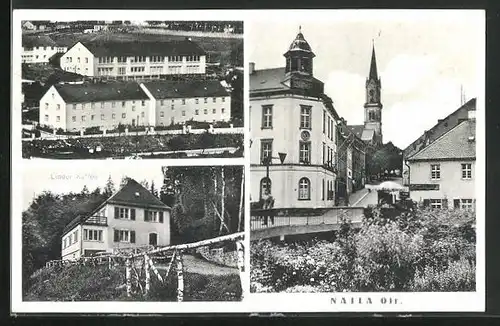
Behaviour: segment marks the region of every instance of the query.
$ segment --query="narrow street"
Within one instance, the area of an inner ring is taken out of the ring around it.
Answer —
[[[349,197],[350,205],[348,206],[366,207],[369,205],[376,205],[378,200],[378,196],[377,191],[374,190],[370,191],[368,189],[364,188],[355,193],[351,194],[350,199]],[[402,184],[402,178],[396,178],[392,180],[390,180],[399,184]],[[381,182],[373,184],[372,185],[380,184]]]

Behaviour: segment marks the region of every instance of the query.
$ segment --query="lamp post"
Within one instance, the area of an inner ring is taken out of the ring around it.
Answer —
[[[279,158],[281,163],[282,164],[283,164],[287,154],[282,152],[280,152],[278,153],[279,157],[266,156],[262,161],[262,162],[266,167],[266,179],[268,183],[270,179],[269,176],[269,168],[272,163],[272,159],[275,158]]]

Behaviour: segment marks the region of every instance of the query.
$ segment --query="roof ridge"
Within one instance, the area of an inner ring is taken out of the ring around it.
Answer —
[[[421,154],[431,148],[436,145],[437,142],[463,124],[471,122],[472,121],[467,119],[460,122],[455,126],[437,138],[432,142],[419,151],[407,158],[407,160],[411,160],[414,157],[419,154]]]
[[[473,97],[459,107],[455,110],[443,118],[438,120],[438,123],[434,124],[430,129],[426,130],[426,132],[430,131],[437,127],[439,125],[445,120],[451,116],[467,106],[471,103],[476,101],[478,99],[475,97]],[[411,148],[413,144],[417,142],[419,139],[425,135],[425,131],[424,134],[422,134],[415,140],[403,149],[404,152]],[[417,151],[419,152],[413,154],[412,156],[416,154],[421,151]],[[436,141],[437,139],[433,140]]]

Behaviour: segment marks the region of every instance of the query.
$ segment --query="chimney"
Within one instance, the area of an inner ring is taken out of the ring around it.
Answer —
[[[255,69],[255,63],[253,62],[249,62],[249,73],[250,75],[254,73]]]

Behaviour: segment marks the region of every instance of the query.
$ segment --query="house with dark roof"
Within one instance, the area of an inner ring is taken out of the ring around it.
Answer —
[[[59,45],[47,35],[22,35],[22,63],[40,63],[47,64],[51,57],[58,53],[62,53],[66,52],[67,48]]]
[[[177,81],[158,80],[140,84],[142,88],[149,97],[150,101],[155,108],[155,115],[151,117],[151,123],[157,126],[161,126],[185,122],[191,120],[204,122],[229,121],[231,117],[231,98],[226,88],[218,80],[191,80]]]
[[[403,185],[409,185],[409,173],[408,166],[404,162],[410,157],[422,150],[437,139],[450,130],[469,117],[471,111],[476,111],[476,98],[472,98],[443,119],[439,119],[437,123],[433,127],[426,131],[418,138],[405,148],[403,152]]]
[[[61,68],[65,70],[88,76],[99,77],[109,77],[125,79],[134,78],[147,78],[160,77],[166,75],[205,74],[206,64],[206,52],[197,44],[189,39],[161,42],[142,41],[126,42],[109,41],[77,42],[61,57]]]
[[[100,252],[111,252],[115,249],[119,249],[150,246],[168,246],[171,240],[170,219],[170,208],[162,202],[149,191],[133,179],[129,179],[123,187],[93,210],[87,214],[75,217],[64,229],[61,241],[61,255],[63,260],[71,260],[78,259],[83,256],[90,256]]]
[[[430,206],[434,208],[472,208],[475,204],[475,188],[476,172],[475,168],[476,156],[476,130],[475,111],[470,109],[468,118],[462,120],[424,148],[407,158],[410,196],[412,200],[422,203],[426,206]]]
[[[92,127],[98,127],[102,129],[115,129],[119,124],[135,126],[154,126],[151,120],[155,115],[155,109],[148,96],[137,82],[117,82],[111,83],[97,82],[99,83],[57,84],[50,87],[40,100],[39,123],[56,129],[60,128],[67,131],[77,131]]]

